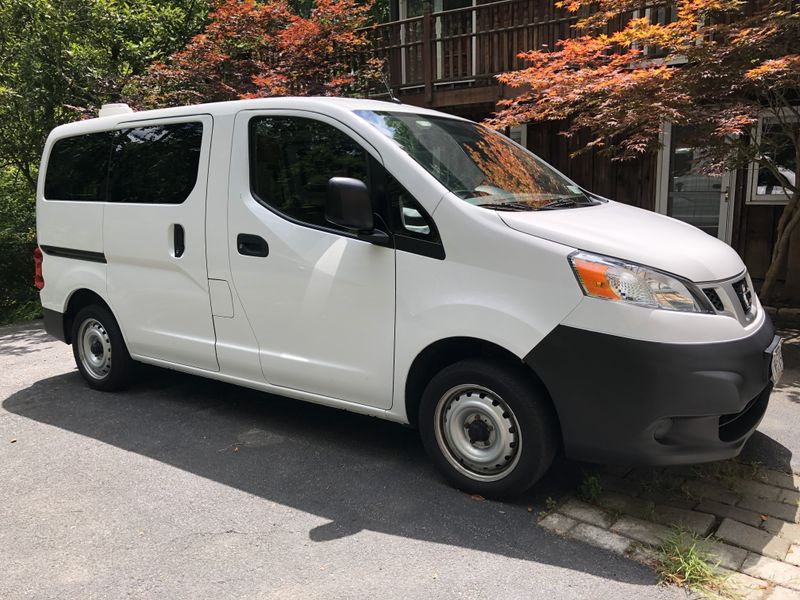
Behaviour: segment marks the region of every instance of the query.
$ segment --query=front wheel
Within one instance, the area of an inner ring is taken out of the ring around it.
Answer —
[[[542,477],[552,462],[558,446],[557,423],[546,393],[529,378],[522,368],[486,360],[468,359],[445,368],[432,379],[423,393],[419,416],[419,426],[423,443],[438,470],[455,486],[467,492],[488,497],[509,497],[523,492]]]
[[[78,369],[90,387],[103,391],[113,391],[123,388],[130,382],[134,366],[134,362],[129,354],[117,322],[109,310],[103,306],[91,305],[80,309],[73,320],[72,337],[73,353]]]

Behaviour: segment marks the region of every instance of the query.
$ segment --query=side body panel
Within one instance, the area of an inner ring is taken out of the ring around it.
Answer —
[[[343,131],[380,161],[380,156],[363,139],[336,120],[316,112],[281,110],[277,111],[244,111],[237,114],[231,159],[227,246],[231,268],[233,286],[258,341],[261,367],[266,381],[277,386],[385,409],[391,407],[394,334],[394,250],[365,242],[348,235],[326,231],[294,222],[258,202],[250,192],[248,153],[248,121],[256,115],[303,117],[319,121]],[[254,235],[264,239],[270,248],[267,256],[244,256],[237,251],[238,234]]]
[[[440,340],[455,337],[470,337],[491,342],[510,351],[521,359],[581,302],[582,295],[568,266],[567,257],[571,248],[515,232],[502,223],[494,211],[464,209],[456,203],[462,200],[444,198],[433,215],[442,237],[447,255],[444,262],[397,251],[397,332],[395,378],[396,409],[405,412],[405,385],[412,363],[422,350]]]
[[[56,137],[52,133],[45,146],[39,172],[36,203],[37,219],[37,239],[39,246],[46,246],[102,254],[104,250],[103,237],[103,225],[104,203],[71,201],[48,201],[44,199],[44,183],[48,158]],[[70,298],[77,289],[89,289],[107,301],[106,284],[107,265],[103,262],[79,260],[44,254],[42,268],[45,286],[40,292],[40,298],[43,308],[64,313]]]
[[[210,370],[217,370],[214,331],[209,298],[205,240],[205,203],[213,120],[208,114],[160,121],[129,121],[123,126],[130,127],[191,121],[204,123],[198,174],[194,188],[182,204],[106,203],[104,213],[104,250],[108,264],[108,293],[118,322],[125,323],[129,350],[135,358],[147,357]],[[183,227],[184,253],[176,252],[176,227]]]

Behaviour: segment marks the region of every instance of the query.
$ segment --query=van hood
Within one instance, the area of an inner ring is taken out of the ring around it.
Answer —
[[[746,268],[737,253],[728,245],[693,226],[669,217],[613,201],[607,201],[595,206],[547,211],[503,212],[497,213],[508,226],[518,231],[575,248],[641,264],[674,274],[695,282],[707,282],[731,278],[743,272]]]

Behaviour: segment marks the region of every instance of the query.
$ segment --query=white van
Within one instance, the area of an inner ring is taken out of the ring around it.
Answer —
[[[606,463],[673,464],[735,457],[760,422],[781,369],[780,340],[758,300],[743,263],[731,248],[688,224],[592,195],[504,136],[469,121],[412,106],[364,100],[327,98],[272,98],[138,112],[112,106],[109,115],[55,128],[44,148],[37,197],[38,226],[37,275],[47,332],[72,345],[78,368],[92,389],[115,390],[129,382],[138,361],[416,426],[436,467],[458,488],[488,496],[507,496],[525,490],[543,475],[560,447],[570,458]]]

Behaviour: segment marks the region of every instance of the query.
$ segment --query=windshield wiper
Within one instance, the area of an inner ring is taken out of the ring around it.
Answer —
[[[478,204],[475,206],[501,211],[514,212],[533,211],[538,210],[538,207],[523,203],[505,202],[507,203],[488,203]]]
[[[568,197],[564,197],[550,201],[538,207],[538,208],[543,210],[568,207],[573,207],[581,205],[577,198]]]

